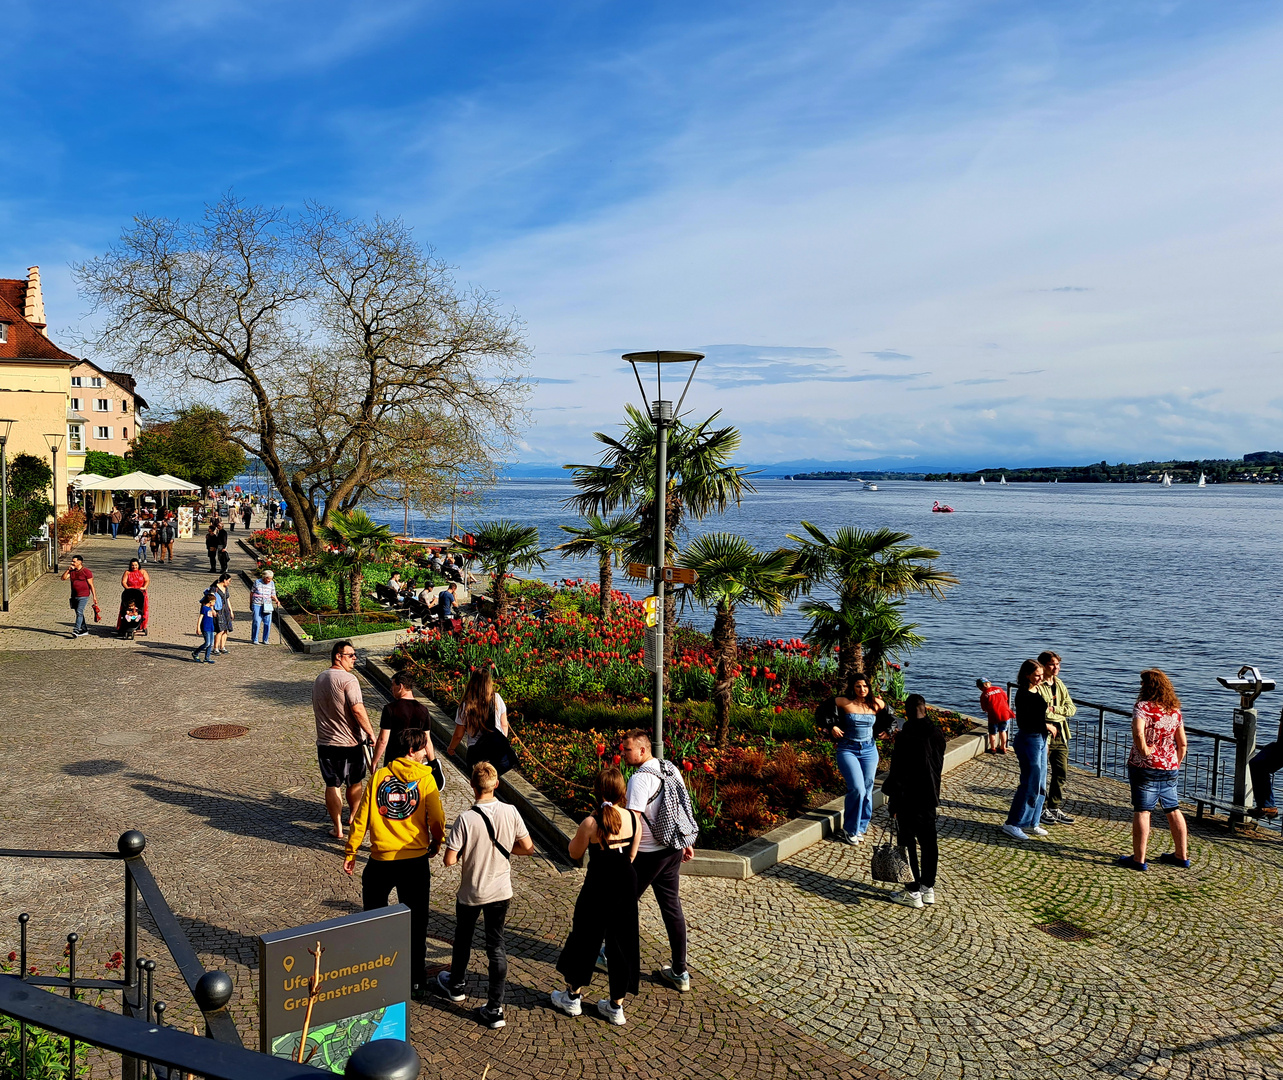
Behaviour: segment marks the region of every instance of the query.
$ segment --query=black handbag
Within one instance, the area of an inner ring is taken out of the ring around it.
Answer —
[[[873,880],[897,884],[910,883],[914,878],[910,867],[906,848],[898,843],[898,827],[893,818],[890,828],[884,830],[880,841],[873,851],[871,858],[871,875]]]

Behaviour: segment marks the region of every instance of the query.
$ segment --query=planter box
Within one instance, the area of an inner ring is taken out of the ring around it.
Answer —
[[[316,639],[311,637],[304,625],[282,607],[278,607],[274,613],[274,623],[284,640],[296,651],[307,653],[328,653],[337,638]],[[352,636],[347,639],[358,649],[392,649],[407,632],[405,628]],[[255,578],[252,572],[243,569],[240,573],[242,581],[252,590]]]
[[[730,851],[697,848],[693,858],[681,866],[682,875],[747,879],[832,835],[841,822],[845,798],[837,798],[821,807],[806,811],[775,829]],[[568,846],[579,825],[514,770],[500,778],[500,794],[520,810],[529,830],[568,863]],[[980,725],[969,732],[955,737],[947,743],[942,772],[946,773],[983,753],[988,729]],[[447,746],[455,725],[431,699],[420,697],[433,716],[433,736]],[[370,659],[365,662],[363,672],[389,696],[393,670],[381,661]],[[879,786],[885,774],[878,774],[873,800],[874,810],[886,804]],[[466,775],[467,765],[456,759]]]
[[[563,861],[578,866],[583,860],[570,860],[567,847],[579,825],[514,770],[500,777],[499,794],[518,809],[531,832]],[[432,737],[443,753],[451,738],[456,724],[433,701],[421,696],[417,697],[426,705],[432,717]],[[390,698],[393,669],[378,659],[369,658],[363,665],[363,673]],[[454,761],[466,777],[470,771],[465,761],[457,754]]]

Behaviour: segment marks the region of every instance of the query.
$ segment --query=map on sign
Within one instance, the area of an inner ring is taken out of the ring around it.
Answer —
[[[404,1003],[397,1004],[352,1016],[309,1030],[304,1058],[305,1062],[315,1067],[341,1073],[353,1052],[366,1042],[384,1038],[404,1039],[406,1035],[406,1007]],[[272,1039],[271,1055],[297,1060],[301,1030]]]

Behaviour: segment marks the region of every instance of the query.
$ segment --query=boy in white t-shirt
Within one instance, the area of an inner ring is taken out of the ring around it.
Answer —
[[[480,1021],[492,1029],[505,1026],[503,1005],[507,966],[503,929],[512,895],[510,855],[533,855],[535,847],[517,809],[494,798],[499,774],[489,762],[478,762],[472,770],[471,783],[476,799],[475,805],[457,817],[446,840],[445,867],[461,864],[462,876],[456,902],[456,926],[451,969],[438,973],[438,986],[451,1001],[460,1002],[466,999],[463,987],[470,955],[473,934],[478,918],[484,916],[486,950],[489,964],[487,1004],[478,1010]]]

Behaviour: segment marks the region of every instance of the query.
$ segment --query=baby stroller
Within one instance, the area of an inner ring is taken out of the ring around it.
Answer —
[[[142,627],[146,602],[146,598],[143,590],[127,588],[122,591],[121,601],[117,627],[119,636],[128,639],[133,639],[137,631]]]

